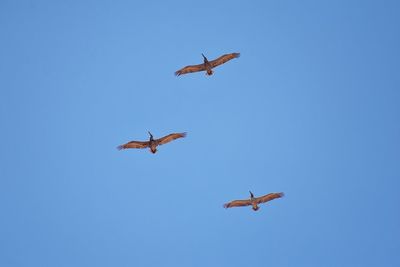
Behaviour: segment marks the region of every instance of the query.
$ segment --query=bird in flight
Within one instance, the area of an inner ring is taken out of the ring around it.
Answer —
[[[183,68],[175,72],[175,75],[178,76],[189,73],[202,71],[206,71],[206,75],[212,75],[213,73],[212,67],[213,68],[214,68],[232,59],[240,57],[240,53],[231,53],[229,54],[225,54],[214,60],[210,61],[202,54],[204,61],[202,64],[194,65],[190,65]]]
[[[174,133],[170,134],[158,139],[154,139],[152,133],[148,132],[150,136],[149,141],[131,141],[125,144],[119,146],[116,148],[120,150],[124,149],[133,148],[137,148],[141,149],[149,147],[151,152],[153,153],[153,154],[157,152],[157,146],[165,144],[179,138],[182,138],[186,136],[186,133]]]
[[[250,199],[242,200],[235,200],[228,203],[224,204],[224,208],[239,207],[245,206],[249,206],[251,205],[253,210],[256,211],[259,209],[258,204],[264,203],[270,201],[274,199],[283,197],[284,193],[283,192],[277,193],[272,193],[259,197],[254,197],[253,193],[250,191]]]

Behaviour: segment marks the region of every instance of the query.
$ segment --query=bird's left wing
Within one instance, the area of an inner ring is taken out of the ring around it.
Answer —
[[[223,64],[228,61],[232,59],[240,57],[240,53],[229,53],[231,54],[226,54],[214,60],[210,61],[210,63],[213,68],[222,64]]]
[[[176,139],[185,137],[188,134],[185,132],[183,133],[173,133],[163,137],[156,140],[159,145],[162,145],[172,141]]]
[[[145,148],[149,146],[149,142],[135,141],[131,141],[127,143],[119,146],[116,148],[120,150],[124,149],[133,148],[138,148],[140,149]]]
[[[247,206],[251,205],[251,201],[249,200],[236,200],[232,201],[228,203],[224,204],[224,208],[238,207]]]
[[[176,77],[177,76],[181,76],[179,75],[195,72],[204,71],[205,69],[205,68],[204,64],[199,64],[197,65],[190,65],[183,68],[175,72]]]
[[[272,193],[256,198],[256,201],[258,204],[267,202],[277,198],[280,198],[284,196],[284,193],[282,192],[278,193]]]

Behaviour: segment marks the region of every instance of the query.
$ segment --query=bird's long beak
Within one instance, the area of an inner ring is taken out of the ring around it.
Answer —
[[[254,197],[253,193],[250,191],[249,191],[252,198]]]
[[[203,58],[206,59],[208,59],[204,56],[203,52],[202,54]]]
[[[153,136],[148,130],[148,132],[150,136],[150,137],[154,137]]]

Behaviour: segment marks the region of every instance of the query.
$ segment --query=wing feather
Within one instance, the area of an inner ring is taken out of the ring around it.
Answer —
[[[204,65],[205,64],[199,64],[197,65],[190,65],[183,68],[175,72],[176,77],[177,76],[181,76],[179,75],[195,72],[204,71],[206,69]]]
[[[216,59],[209,62],[213,68],[225,63],[226,62],[232,59],[240,57],[240,53],[229,53],[231,54],[226,54]]]
[[[183,133],[173,133],[165,136],[156,140],[160,146],[161,145],[162,145],[172,141],[176,139],[185,137],[188,134],[185,132]]]
[[[127,143],[119,146],[116,148],[120,150],[125,149],[132,148],[136,148],[140,149],[149,147],[149,142],[135,141],[131,141]]]
[[[249,200],[236,200],[232,201],[228,203],[224,204],[224,208],[238,207],[247,206],[251,205],[251,201]]]
[[[256,198],[256,200],[257,204],[264,203],[270,201],[274,199],[283,197],[284,195],[284,193],[282,192],[278,193],[272,193]]]

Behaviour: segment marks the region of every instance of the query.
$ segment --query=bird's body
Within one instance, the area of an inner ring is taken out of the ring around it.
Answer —
[[[206,75],[210,75],[214,74],[212,69],[234,58],[238,58],[240,55],[240,53],[229,53],[231,54],[226,54],[214,60],[210,61],[202,54],[204,60],[202,64],[194,65],[190,65],[183,68],[175,72],[175,75],[179,76],[185,74],[189,73],[202,71],[206,71]]]
[[[202,54],[204,62],[205,63],[203,63],[206,70],[206,75],[211,75],[213,74],[212,67],[212,66],[208,60],[204,55],[205,54]]]
[[[150,137],[148,141],[131,141],[125,144],[121,145],[117,147],[120,151],[121,149],[136,148],[145,148],[149,147],[151,152],[153,153],[153,154],[157,152],[157,146],[165,144],[174,140],[178,138],[182,138],[186,136],[186,133],[174,133],[170,134],[158,139],[154,139],[152,134],[149,132]]]
[[[150,137],[149,142],[150,151],[154,154],[154,152],[155,154],[157,150],[156,146],[157,148],[157,143],[153,138],[152,134],[149,132]]]
[[[259,208],[258,204],[264,203],[270,201],[274,199],[283,197],[284,193],[283,192],[277,193],[272,193],[259,197],[254,197],[253,193],[250,190],[250,199],[242,200],[235,200],[224,204],[224,208],[238,207],[247,206],[252,206],[253,211],[257,211]]]

